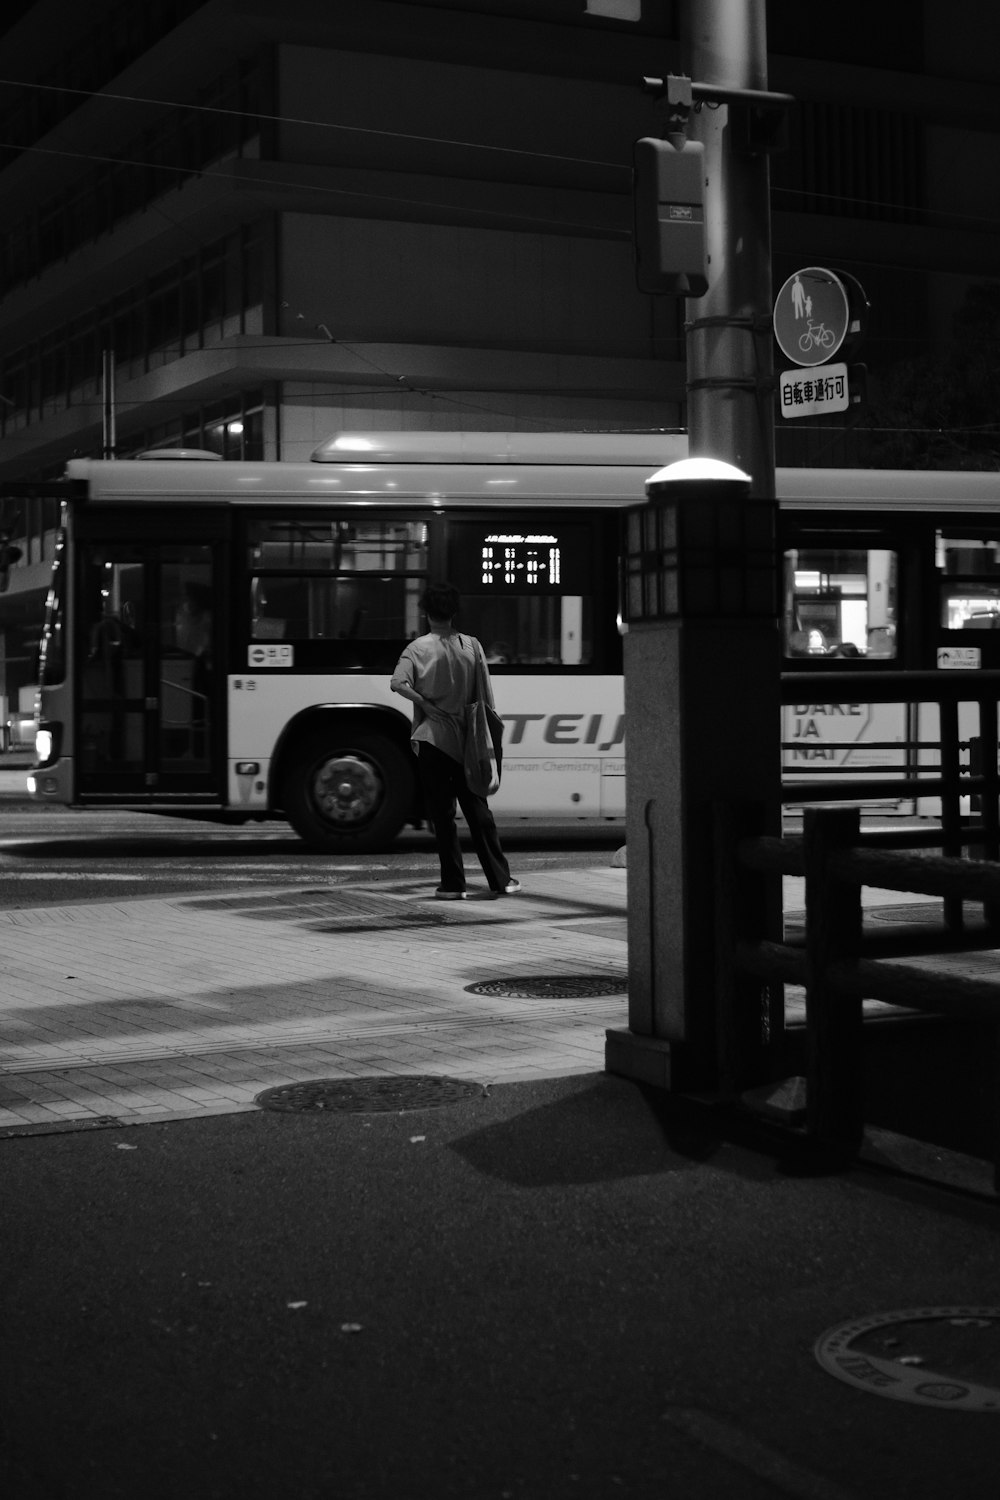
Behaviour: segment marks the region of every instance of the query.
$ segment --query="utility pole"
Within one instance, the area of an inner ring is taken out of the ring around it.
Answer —
[[[607,1070],[667,1089],[744,1088],[761,1081],[766,1051],[759,985],[722,1002],[713,922],[721,873],[714,848],[717,803],[737,801],[749,809],[755,832],[780,832],[780,671],[774,477],[768,145],[775,112],[788,98],[767,93],[765,0],[684,0],[685,78],[670,80],[668,99],[692,99],[686,130],[702,144],[706,262],[680,265],[686,289],[708,289],[686,301],[689,456],[647,480],[647,503],[628,513],[624,555],[630,611],[624,646],[628,759],[626,833],[628,858],[629,1027],[607,1032]],[[665,292],[678,265],[672,250],[690,242],[673,240],[673,221],[697,222],[698,208],[673,185],[686,186],[687,161],[679,172],[673,146],[644,146],[636,156],[636,174],[649,162],[662,164],[652,197],[663,205],[644,244],[637,241],[640,274],[662,277]],[[767,933],[780,915],[772,883],[760,892]],[[649,245],[662,250],[650,273]]]
[[[708,293],[687,305],[687,369],[689,452],[727,461],[751,476],[754,497],[774,499],[772,296],[768,154],[747,143],[753,132],[751,104],[704,106],[695,113],[694,137],[704,144],[706,177],[705,220],[709,259]],[[766,0],[685,0],[681,12],[690,77],[708,90],[767,92]]]

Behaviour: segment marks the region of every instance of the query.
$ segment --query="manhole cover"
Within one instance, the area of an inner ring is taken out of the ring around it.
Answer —
[[[483,1094],[482,1086],[474,1082],[435,1075],[395,1075],[333,1080],[325,1079],[304,1081],[270,1088],[255,1096],[255,1103],[265,1110],[296,1113],[323,1112],[335,1113],[402,1112],[447,1106]]]
[[[894,1311],[848,1322],[826,1331],[815,1344],[815,1357],[828,1373],[856,1388],[911,1404],[969,1411],[1000,1412],[1000,1307],[939,1307]]]
[[[558,975],[487,980],[466,986],[466,992],[486,996],[521,998],[583,998],[627,993],[627,978],[623,975]]]

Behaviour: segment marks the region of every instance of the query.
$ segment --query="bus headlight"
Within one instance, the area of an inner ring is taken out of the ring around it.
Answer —
[[[47,765],[57,758],[59,738],[57,725],[52,724],[40,725],[35,734],[35,745],[36,759],[40,765]]]

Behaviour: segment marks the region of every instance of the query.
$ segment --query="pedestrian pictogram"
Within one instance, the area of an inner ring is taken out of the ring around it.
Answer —
[[[841,348],[851,328],[851,308],[848,287],[836,273],[820,267],[809,267],[794,273],[782,286],[775,300],[773,318],[775,338],[782,352],[793,364],[810,367],[826,363]]]

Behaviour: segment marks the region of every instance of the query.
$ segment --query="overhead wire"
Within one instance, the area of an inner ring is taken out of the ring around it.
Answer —
[[[265,121],[272,123],[483,152],[628,172],[627,164],[508,146],[270,113],[264,111],[91,90],[34,81],[0,78],[0,86],[64,93],[90,99]],[[62,157],[117,166],[133,166],[151,171],[174,173],[188,181],[200,178],[233,181],[233,171],[204,167],[186,167],[88,151],[0,142],[0,149]],[[257,185],[313,192],[333,197],[350,198],[448,213],[462,209],[460,204],[406,198],[396,194],[302,183],[279,175],[255,178]],[[628,239],[631,232],[607,226],[552,219],[477,206],[476,215],[497,221],[516,222],[530,228],[597,233],[606,238]],[[331,343],[337,344],[410,393],[503,416],[507,413],[428,390],[385,368],[360,351],[355,342],[334,337],[323,324],[315,325]],[[809,189],[807,196],[818,201],[893,214],[914,214],[914,206],[834,194],[826,194]],[[935,228],[949,223],[996,228],[999,221],[979,215],[934,211]],[[805,197],[806,190],[776,186],[771,189],[772,199]],[[878,428],[870,431],[967,431],[992,429],[956,427],[945,429]],[[165,213],[164,217],[180,228],[187,228]],[[302,346],[312,345],[312,339],[302,342]]]
[[[503,146],[452,138],[433,136],[268,113],[255,109],[237,109],[221,106],[190,103],[76,88],[0,78],[0,86],[23,87],[80,95],[88,98],[208,113],[260,120],[282,125],[305,126],[318,129],[367,135],[428,145],[456,147],[505,155],[529,156],[539,160],[604,167],[618,167],[622,164],[524,148]]]
[[[270,177],[256,176],[248,186],[275,187],[336,197],[356,199],[447,213],[469,213],[468,205],[458,202],[436,202],[425,199],[409,199],[398,194],[372,192],[359,188],[342,188],[303,182],[277,176]],[[33,153],[176,174],[188,180],[217,178],[232,183],[234,173],[213,168],[196,168],[59,148],[36,146],[12,148],[8,142],[0,141],[0,150],[17,149]],[[632,237],[629,229],[591,223],[578,223],[565,219],[548,219],[538,215],[505,211],[477,205],[473,210],[477,216],[498,220],[514,221],[536,229],[575,231],[623,241]],[[233,161],[259,159],[234,156]]]
[[[393,372],[360,351],[356,342],[334,337],[325,324],[315,324],[324,340],[345,349],[409,393],[458,406],[462,405],[498,417],[509,417],[509,413],[483,405],[471,403],[430,390],[415,383],[406,376]],[[24,149],[44,154],[86,159],[117,165],[134,165],[152,170],[176,172],[187,180],[213,177],[232,182],[232,172],[208,169],[194,169],[106,156],[98,153],[74,152],[59,148],[43,147],[28,147]],[[311,187],[307,190],[419,207],[453,211],[457,205],[428,203],[424,200],[405,200],[396,195],[367,193],[362,190]],[[577,225],[567,222],[528,217],[528,223],[535,228],[575,229],[590,232],[598,231],[606,238],[610,234],[605,226]],[[186,225],[166,212],[160,203],[149,205],[175,227],[187,233],[195,244],[200,243]],[[290,187],[301,190],[302,184],[278,178],[258,178],[256,182],[268,186]],[[526,215],[505,214],[501,211],[483,209],[477,211],[495,219],[515,219],[520,223],[525,222]],[[522,419],[554,426],[561,425],[554,419],[526,417]],[[304,340],[290,346],[283,342],[278,347],[308,347],[319,341]],[[262,342],[258,345],[242,343],[241,348],[274,348],[275,344]],[[629,231],[611,232],[613,237],[627,239]],[[87,403],[73,403],[78,410]],[[131,403],[121,402],[120,406],[127,407]]]
[[[64,85],[46,84],[32,80],[0,78],[0,86],[64,93],[90,99],[264,121],[274,124],[302,127],[424,145],[442,146],[464,150],[626,172],[631,171],[630,163],[541,151],[525,146],[504,146],[458,137],[438,136],[261,111],[104,91],[95,91]],[[917,214],[935,219],[935,227],[946,227],[949,223],[981,226],[985,229],[1000,228],[1000,218],[954,210],[926,209],[918,205],[846,194],[824,193],[813,188],[797,188],[771,185],[771,197],[808,198],[890,214]],[[66,154],[97,161],[152,166],[200,175],[204,169],[176,168],[83,152]],[[54,150],[35,146],[3,142],[0,148],[15,151]]]

